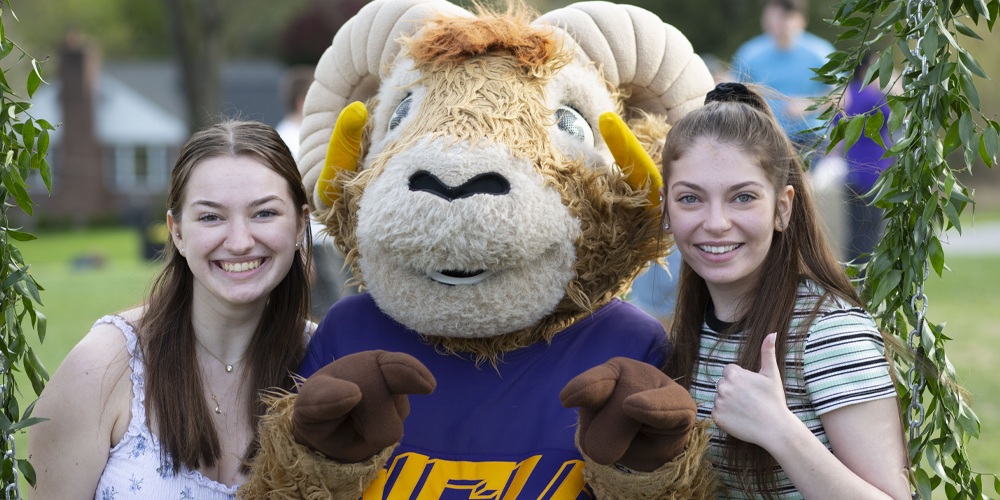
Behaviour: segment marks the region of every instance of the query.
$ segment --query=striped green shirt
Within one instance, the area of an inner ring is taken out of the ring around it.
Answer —
[[[896,396],[885,357],[883,341],[874,321],[867,312],[831,297],[820,307],[811,325],[804,325],[822,294],[817,285],[807,282],[800,287],[790,328],[789,349],[786,360],[786,400],[789,408],[828,449],[832,449],[820,420],[820,415],[845,406]],[[721,378],[724,366],[737,362],[739,344],[742,336],[738,334],[723,338],[719,334],[730,325],[717,319],[710,308],[702,328],[699,357],[690,392],[698,407],[698,418],[710,419],[716,392],[715,381]],[[724,461],[722,447],[727,435],[713,424],[713,436],[708,454],[727,490],[721,497],[736,499],[759,498],[739,490],[733,470]],[[776,498],[797,499],[803,498],[779,466]]]

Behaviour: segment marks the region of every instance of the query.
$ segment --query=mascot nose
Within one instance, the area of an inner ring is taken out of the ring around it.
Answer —
[[[450,202],[477,194],[504,195],[510,193],[510,185],[506,178],[497,173],[486,173],[475,176],[459,186],[455,187],[449,186],[428,171],[418,171],[411,176],[409,182],[409,190],[414,191],[424,191],[442,197]]]

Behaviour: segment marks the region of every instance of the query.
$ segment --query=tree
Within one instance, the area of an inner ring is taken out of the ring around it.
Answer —
[[[955,382],[955,372],[945,353],[944,323],[933,324],[927,317],[929,301],[922,288],[931,268],[940,276],[945,267],[945,256],[939,237],[952,226],[961,233],[960,213],[973,201],[968,190],[956,179],[956,172],[972,168],[978,158],[991,168],[998,159],[1000,124],[982,113],[974,79],[988,77],[979,64],[959,42],[963,37],[981,39],[970,25],[984,24],[991,32],[997,19],[1000,0],[846,0],[835,5],[832,25],[845,29],[838,39],[856,43],[851,49],[832,53],[829,63],[817,70],[817,79],[836,87],[829,97],[816,101],[828,121],[829,151],[842,141],[848,149],[863,135],[881,143],[879,132],[886,119],[891,130],[903,129],[902,138],[888,149],[885,156],[898,158],[880,177],[870,194],[875,205],[886,210],[887,229],[868,263],[850,268],[854,275],[864,268],[863,295],[870,310],[876,312],[880,326],[907,347],[896,353],[896,377],[907,426],[914,486],[920,497],[930,500],[932,491],[943,484],[948,499],[984,498],[983,473],[972,471],[965,445],[971,437],[979,437],[979,420],[968,404],[968,397]],[[862,53],[879,43],[888,45],[864,76],[864,85],[877,80],[884,90],[900,77],[904,93],[887,97],[891,112],[888,118],[878,111],[833,123],[853,68],[859,64]],[[961,152],[965,165],[950,166],[945,158],[953,152]],[[896,57],[903,62],[901,75],[895,77]],[[1000,495],[1000,481],[994,474],[994,489]]]
[[[183,87],[187,105],[189,129],[193,131],[212,125],[214,116],[218,111],[220,103],[221,68],[224,54],[223,23],[224,0],[166,0],[170,16],[172,34],[177,55],[181,67]]]

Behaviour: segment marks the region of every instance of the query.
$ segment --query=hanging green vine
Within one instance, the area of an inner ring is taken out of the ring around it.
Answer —
[[[885,212],[886,228],[867,265],[852,265],[848,271],[855,275],[864,268],[863,295],[871,311],[876,311],[881,327],[907,344],[909,352],[896,353],[896,374],[908,432],[914,496],[930,500],[932,491],[943,485],[948,499],[984,499],[984,477],[993,479],[992,488],[1000,495],[1000,478],[972,470],[966,448],[969,439],[979,437],[980,423],[956,381],[954,369],[945,353],[944,323],[936,324],[925,319],[929,302],[922,289],[931,268],[940,276],[946,265],[940,237],[953,226],[961,234],[960,214],[972,201],[969,191],[955,177],[957,171],[972,168],[978,158],[992,168],[1000,148],[1000,124],[982,114],[974,78],[988,78],[979,64],[960,44],[961,37],[981,39],[971,27],[985,25],[991,32],[997,19],[1000,0],[848,0],[835,5],[832,25],[846,28],[838,40],[856,40],[854,49],[833,53],[828,63],[818,70],[816,79],[835,87],[831,94],[814,105],[828,121],[828,152],[842,140],[848,149],[863,135],[883,144],[880,131],[888,118],[888,130],[902,130],[898,142],[889,145],[885,157],[896,157],[895,163],[883,172],[867,197]],[[879,110],[835,122],[852,70],[859,65],[863,52],[886,46],[864,76],[863,86],[877,80],[883,90],[901,82],[903,93],[886,96],[891,114],[887,117]],[[949,166],[945,157],[960,150],[965,163]]]
[[[21,370],[26,374],[36,395],[41,393],[48,375],[36,354],[27,344],[23,325],[27,316],[41,341],[45,338],[46,317],[34,308],[41,303],[39,292],[42,288],[31,276],[15,241],[30,241],[37,237],[9,226],[8,212],[16,207],[31,216],[33,204],[25,180],[37,169],[47,189],[51,191],[51,173],[45,157],[49,142],[49,131],[55,130],[47,121],[31,119],[26,112],[30,105],[14,92],[7,80],[8,67],[0,67],[0,159],[0,200],[0,261],[0,368],[0,450],[3,459],[0,481],[5,499],[19,498],[18,473],[22,474],[29,484],[34,485],[35,474],[28,460],[17,458],[13,433],[43,420],[32,416],[33,402],[22,413],[17,400],[18,389],[12,372]],[[25,83],[29,99],[43,82],[40,63],[5,36],[3,16],[11,13],[9,0],[4,0],[0,7],[0,61],[6,62],[17,52],[18,61],[11,66],[30,60],[30,69]]]

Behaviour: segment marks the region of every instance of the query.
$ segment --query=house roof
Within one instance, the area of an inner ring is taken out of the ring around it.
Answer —
[[[179,72],[173,62],[110,62],[102,67],[95,90],[95,132],[100,143],[110,145],[146,144],[181,145],[188,137],[186,112]],[[223,70],[222,104],[219,113],[225,116],[258,121],[274,126],[280,121],[284,113],[284,107],[279,95],[279,86],[285,70],[279,63],[270,61],[227,62]],[[58,98],[61,85],[59,81],[52,81],[52,85],[40,87],[32,100],[31,116],[56,124],[62,121],[62,112]],[[52,143],[60,142],[60,131],[58,127],[50,136]]]

